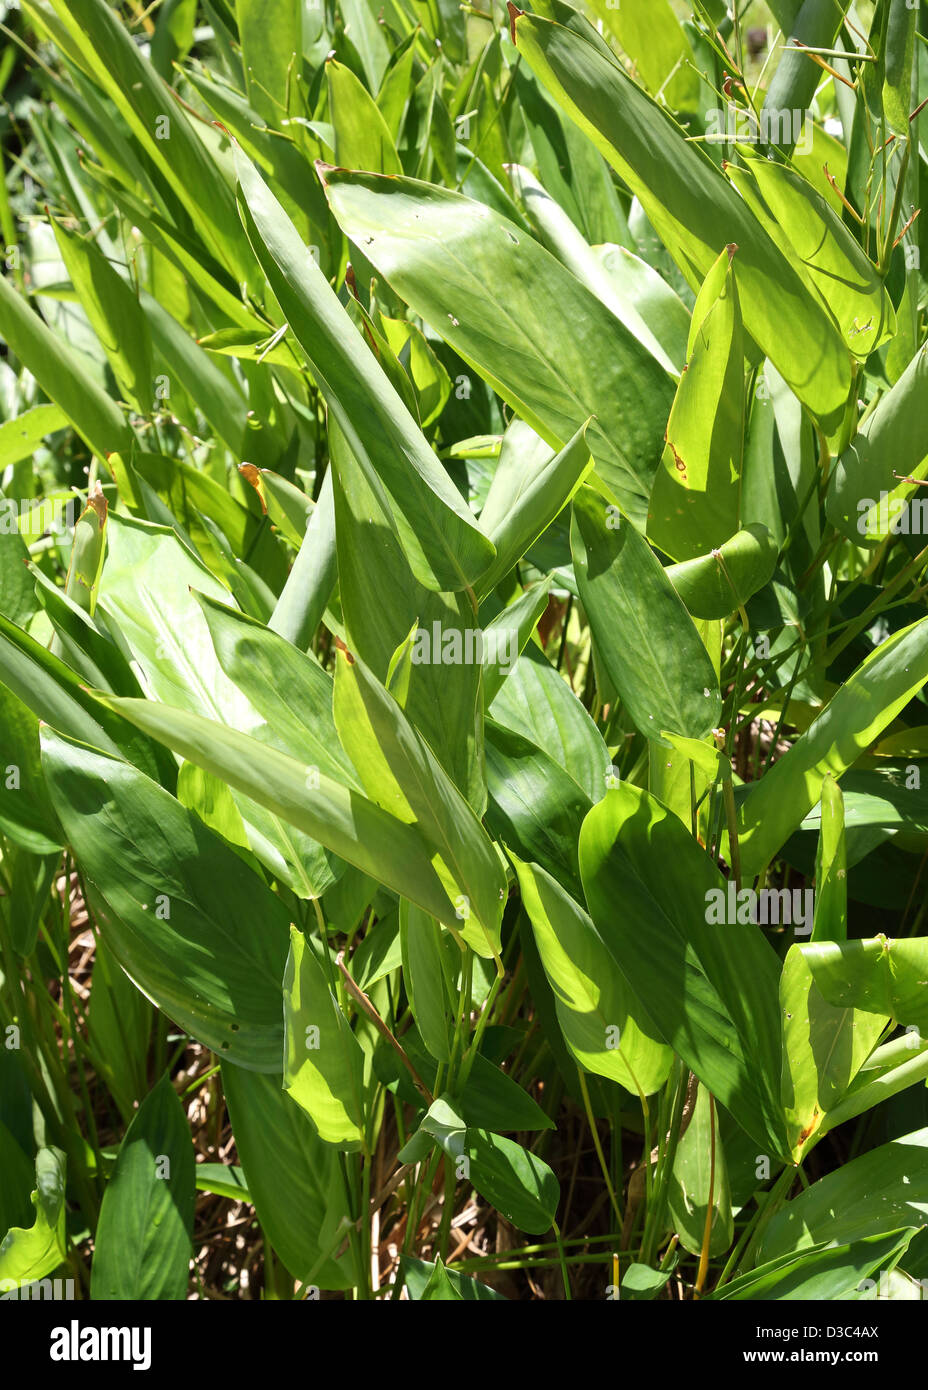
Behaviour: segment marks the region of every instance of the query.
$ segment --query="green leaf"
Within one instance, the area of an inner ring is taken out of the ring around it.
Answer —
[[[478,584],[478,597],[486,596],[503,579],[568,504],[593,465],[586,442],[587,422],[577,432],[564,449],[554,456],[540,470],[530,466],[532,461],[514,453],[502,453],[481,513],[481,525],[497,549],[496,559]]]
[[[57,244],[68,275],[97,338],[103,348],[124,398],[139,413],[147,416],[153,404],[155,387],[151,343],[147,320],[136,295],[95,244],[67,228],[56,219],[53,224]]]
[[[809,293],[804,283],[706,154],[687,139],[685,132],[628,75],[604,45],[593,42],[579,24],[565,25],[572,12],[565,6],[556,7],[565,24],[523,12],[513,18],[514,41],[542,83],[574,121],[587,133],[640,201],[650,222],[694,289],[700,285],[727,242],[739,246],[738,272],[745,328],[763,355],[769,357],[829,434],[840,422],[851,385],[850,360],[827,309]]]
[[[126,762],[42,730],[42,758],[52,798],[90,894],[91,905],[105,943],[131,980],[176,1022],[205,1045],[244,1066],[266,1071],[279,1068],[283,1034],[280,1006],[280,984],[287,953],[287,913],[283,904],[232,849],[164,790]]]
[[[580,595],[590,621],[598,653],[633,723],[646,737],[654,738],[665,728],[689,737],[702,738],[718,724],[722,709],[718,681],[701,638],[655,554],[625,516],[586,487],[574,497],[571,544]]]
[[[735,272],[735,248],[729,247],[720,255],[707,276],[695,303],[687,348],[687,365],[679,384],[666,431],[667,445],[652,488],[648,520],[648,538],[674,560],[693,559],[722,544],[738,530],[741,508],[741,478],[745,407],[742,319]]]
[[[412,310],[421,317],[555,450],[563,449],[592,415],[585,440],[599,472],[637,522],[643,523],[650,486],[662,446],[662,434],[673,391],[673,381],[651,354],[590,290],[515,224],[484,205],[457,193],[409,179],[398,180],[326,169],[325,182],[330,204],[340,226]]]
[[[611,769],[611,758],[599,729],[567,681],[533,642],[511,669],[490,706],[490,714],[497,723],[529,740],[542,749],[576,782],[593,804],[601,798],[607,786],[606,778]]]
[[[841,1100],[885,1028],[889,1016],[865,1012],[846,1003],[834,1004],[823,995],[802,946],[792,945],[787,955],[780,983],[780,1001],[783,1035],[781,1094],[793,1161],[799,1163],[817,1138],[828,1113]]]
[[[904,1226],[923,1226],[928,1202],[928,1127],[883,1145],[842,1165],[839,1169],[819,1179],[775,1214],[764,1232],[758,1257],[765,1262],[825,1243],[836,1246],[886,1234]]]
[[[643,790],[623,782],[594,807],[584,822],[580,840],[580,866],[591,917],[653,1025],[716,1099],[736,1114],[742,1127],[770,1154],[782,1155],[786,1140],[774,1081],[779,1072],[780,1034],[776,997],[779,964],[759,929],[752,925],[712,926],[707,920],[711,892],[723,892],[721,875],[674,814]]]
[[[928,648],[925,641],[927,618],[894,633],[863,661],[806,731],[751,790],[739,808],[738,831],[743,875],[750,878],[762,871],[820,798],[823,777],[829,772],[839,778],[877,738],[928,679]]]
[[[905,1027],[915,1027],[922,1035],[928,1035],[928,995],[925,991],[925,980],[928,969],[928,938],[889,939],[882,934],[872,939],[839,942],[821,941],[802,947],[802,953],[817,985],[826,999],[837,1007],[853,1007],[888,1018]]]
[[[4,469],[11,464],[32,456],[47,435],[66,427],[68,421],[65,412],[56,404],[44,404],[35,406],[0,424],[0,468]]]
[[[920,495],[922,491],[911,479],[924,477],[923,465],[928,451],[928,345],[924,346],[912,359],[902,376],[875,406],[837,462],[825,503],[828,520],[857,545],[876,544],[894,534],[924,535],[928,530],[928,502]]]
[[[120,1145],[115,1168],[105,1190],[94,1246],[91,1291],[93,1300],[182,1300],[187,1296],[188,1266],[193,1253],[192,1240],[195,1192],[193,1147],[187,1117],[166,1072],[141,1104]]]
[[[633,61],[643,84],[653,96],[663,95],[668,105],[676,109],[688,105],[697,98],[699,89],[694,55],[684,29],[668,0],[622,0],[618,6],[611,5],[605,0],[593,0],[592,8],[600,23],[604,23]]]
[[[151,1003],[131,981],[102,940],[96,940],[88,1015],[88,1035],[94,1050],[94,1065],[116,1099],[124,1118],[131,1118],[135,1105],[143,1099],[147,1090],[147,1062],[152,1030],[153,1012]]]
[[[111,519],[108,552],[103,574],[101,607],[110,615],[142,668],[149,693],[157,700],[198,713],[205,712],[264,741],[277,742],[268,722],[250,701],[243,689],[225,674],[214,646],[206,613],[231,596],[170,529],[114,514]],[[315,896],[330,885],[337,873],[321,845],[294,831],[257,798],[235,796],[253,851],[268,867],[302,897]]]
[[[709,1245],[710,1255],[720,1255],[730,1248],[733,1238],[732,1201],[724,1150],[719,1129],[717,1109],[703,1086],[699,1086],[692,1118],[676,1149],[668,1190],[668,1203],[671,1218],[682,1247],[698,1256],[704,1247],[706,1222],[711,1193],[712,1212]]]
[[[235,15],[242,51],[242,58],[250,104],[272,124],[279,125],[287,112],[289,83],[298,81],[303,50],[302,31],[303,6],[294,0],[282,4],[277,0],[235,0]]]
[[[811,1248],[798,1259],[791,1255],[786,1259],[772,1261],[725,1285],[715,1297],[722,1300],[827,1302],[859,1299],[867,1296],[861,1286],[875,1274],[893,1269],[907,1249],[916,1233],[914,1228],[864,1238],[851,1244]]]
[[[540,864],[576,899],[582,898],[577,853],[577,843],[581,825],[592,804],[587,794],[553,757],[530,740],[488,719],[486,750],[488,797],[487,823],[495,838],[514,849],[521,859]]]
[[[760,591],[772,579],[777,559],[777,547],[766,527],[760,523],[752,523],[734,535],[711,553],[668,567],[667,575],[691,615],[702,620],[717,620],[726,617]]]
[[[416,580],[382,503],[331,416],[329,437],[334,477],[334,540],[337,548],[339,591],[348,644],[382,682],[387,682],[397,649],[407,642],[414,627],[433,636],[437,628],[440,640],[430,661],[407,665],[408,685],[404,693],[395,692],[406,714],[427,741],[444,768],[479,813],[484,809],[486,794],[481,759],[480,665],[475,661],[446,665],[440,661],[442,642],[459,643],[464,651],[468,633],[475,629],[472,603],[464,594],[430,591]],[[377,605],[370,602],[372,592],[378,595]]]
[[[267,808],[399,894],[405,895],[443,922],[458,927],[460,923],[432,865],[430,851],[416,827],[403,823],[358,793],[330,779],[316,767],[310,767],[253,738],[186,711],[143,700],[116,700],[109,697],[106,702],[119,710],[128,720]]]
[[[439,1260],[434,1263],[420,1260],[408,1255],[402,1255],[400,1262],[402,1279],[412,1301],[436,1301],[440,1296],[440,1291],[444,1289],[446,1297],[441,1301],[508,1301],[500,1294],[474,1278],[444,1267]]]
[[[295,927],[290,928],[290,949],[283,983],[285,1032],[284,1089],[309,1117],[320,1138],[345,1150],[356,1149],[362,1142],[364,1113],[363,1052],[335,998],[315,950]]]
[[[39,741],[39,723],[34,714],[4,684],[0,684],[0,723],[3,729],[3,751],[0,766],[0,830],[22,849],[33,854],[48,855],[62,843],[62,832],[50,800],[41,767]]]
[[[756,151],[746,151],[748,165],[760,197],[774,220],[771,232],[796,269],[836,319],[848,350],[863,361],[896,334],[896,316],[888,291],[871,260],[824,197],[793,169],[765,158]],[[756,203],[748,182],[740,178],[738,183],[753,208]]]
[[[139,738],[125,721],[106,709],[85,689],[76,673],[29,635],[0,616],[0,680],[36,716],[69,736],[113,754],[126,756],[152,776],[167,775],[164,764],[147,737]]]
[[[504,1217],[519,1229],[534,1234],[541,1234],[550,1228],[555,1216],[560,1196],[558,1180],[548,1165],[527,1150],[510,1140],[483,1130],[467,1128],[460,1116],[446,1099],[439,1097],[433,1104],[422,1123],[422,1128],[440,1144],[447,1157],[455,1166],[457,1176],[464,1179]]]
[[[465,799],[443,771],[419,733],[408,722],[400,707],[360,660],[340,651],[337,658],[334,705],[335,721],[343,747],[348,752],[367,795],[396,820],[414,826],[431,851],[434,868],[448,896],[458,910],[461,934],[479,955],[488,956],[499,951],[501,918],[506,895],[505,876],[498,854]]]
[[[53,1147],[39,1149],[35,1163],[36,1187],[31,1196],[36,1218],[30,1228],[10,1228],[0,1242],[0,1281],[13,1281],[18,1286],[36,1281],[50,1274],[64,1262],[67,1253],[66,1232],[65,1180],[66,1162],[64,1153]]]
[[[4,278],[0,276],[0,334],[9,348],[36,379],[92,450],[103,457],[111,451],[129,448],[133,437],[132,430],[120,409],[85,370],[76,354],[66,341],[48,327]]]
[[[839,785],[831,774],[825,774],[822,784],[820,830],[816,858],[815,880],[816,892],[812,941],[844,942],[847,937],[847,862],[844,799]]]
[[[119,15],[102,0],[51,0],[57,33],[83,67],[110,98],[142,148],[187,211],[210,251],[238,281],[254,279],[252,262],[234,215],[233,196],[208,138],[200,132],[151,63],[145,60]],[[41,25],[42,10],[31,6]]]
[[[616,1081],[634,1095],[647,1096],[657,1091],[668,1077],[672,1060],[670,1049],[653,1032],[608,945],[591,920],[550,875],[537,865],[524,864],[512,854],[525,909],[529,918],[543,966],[554,995],[558,1019],[568,1048],[583,1068]]]
[[[621,273],[611,274],[602,254],[607,248],[590,246],[568,214],[529,172],[520,165],[509,165],[507,173],[542,243],[583,283],[608,307],[615,317],[645,345],[657,361],[672,375],[678,376],[683,364],[677,366],[639,311],[630,284]],[[684,321],[689,318],[684,309]]]
[[[329,117],[335,129],[335,153],[338,164],[344,167],[400,176],[403,172],[393,139],[375,100],[349,68],[331,58],[325,63],[328,87]]]
[[[343,1241],[338,1232],[349,1216],[337,1149],[320,1139],[308,1117],[284,1090],[281,1075],[262,1075],[223,1063],[222,1082],[237,1149],[258,1219],[275,1252],[295,1278],[334,1290],[350,1286],[353,1277],[334,1256]]]
[[[405,900],[400,899],[399,922],[404,984],[414,1020],[432,1057],[445,1064],[451,1060],[451,1013],[445,975],[444,950],[441,928],[438,922]]]
[[[240,190],[239,208],[254,252],[307,359],[315,379],[370,484],[385,504],[385,510],[419,581],[428,588],[458,590],[472,583],[493,559],[493,547],[480,530],[392,386],[361,339],[318,266],[269,189],[248,161],[238,154],[236,167]]]

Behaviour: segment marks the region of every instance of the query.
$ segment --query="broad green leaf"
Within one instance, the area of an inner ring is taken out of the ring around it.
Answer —
[[[614,1080],[634,1095],[650,1095],[659,1089],[669,1074],[673,1054],[648,1026],[619,966],[590,918],[553,878],[537,865],[525,864],[513,856],[524,906],[530,920],[541,960],[554,995],[558,1018],[567,1046],[580,1064],[586,1069]]]
[[[875,1237],[905,1226],[923,1226],[928,1209],[928,1129],[921,1129],[861,1155],[814,1183],[775,1214],[763,1235],[758,1258],[769,1261],[824,1243],[835,1246]]]
[[[94,1050],[94,1065],[116,1099],[124,1118],[131,1118],[135,1107],[145,1096],[147,1089],[146,1073],[152,1026],[153,1012],[151,1003],[131,981],[102,940],[96,940],[88,1015],[88,1035]]]
[[[335,1257],[343,1241],[338,1232],[349,1216],[337,1149],[319,1139],[310,1120],[284,1090],[281,1075],[260,1075],[229,1064],[222,1064],[222,1082],[237,1149],[258,1219],[275,1252],[294,1277],[333,1290],[349,1287],[353,1277]]]
[[[62,833],[49,797],[40,762],[39,722],[34,713],[4,684],[0,684],[0,724],[3,730],[3,751],[0,760],[0,830],[25,851],[46,856],[62,842]],[[0,676],[6,676],[1,666]]]
[[[287,113],[289,83],[298,81],[303,50],[302,33],[303,5],[297,0],[235,0],[235,17],[242,49],[242,60],[246,78],[248,94],[252,106],[272,124],[279,125]]]
[[[738,607],[744,605],[769,582],[773,575],[777,558],[777,548],[767,528],[761,523],[752,523],[732,536],[712,552],[669,567],[666,574],[691,615],[699,619],[714,620],[725,618]]]
[[[204,616],[215,654],[225,675],[249,700],[267,722],[271,742],[292,757],[308,758],[329,776],[349,786],[361,787],[350,759],[339,744],[333,713],[334,682],[313,657],[306,655],[269,628],[203,592],[195,596]]]
[[[432,1263],[420,1260],[405,1254],[401,1258],[401,1268],[404,1284],[408,1290],[410,1299],[416,1301],[436,1301],[435,1275],[440,1270],[444,1282],[440,1286],[451,1290],[446,1301],[508,1301],[503,1296],[475,1278],[460,1273],[453,1269],[446,1268],[438,1261]]]
[[[436,331],[554,450],[562,450],[592,415],[585,441],[601,475],[638,523],[643,522],[650,486],[662,446],[662,434],[673,391],[673,381],[647,350],[583,284],[523,230],[482,203],[433,185],[326,169],[325,182],[330,204],[340,226],[404,301]]]
[[[484,662],[482,670],[482,689],[485,709],[493,705],[502,688],[517,669],[520,657],[528,650],[537,650],[531,639],[550,602],[550,579],[546,578],[523,592],[497,614],[484,631]]]
[[[804,120],[822,76],[822,70],[801,46],[829,49],[835,46],[850,0],[777,0],[773,8],[784,35],[787,39],[769,83],[762,115],[769,117],[769,141],[788,154],[799,140],[800,130],[796,128],[796,114]],[[783,130],[783,116],[792,118]]]
[[[829,521],[857,545],[873,545],[893,534],[924,535],[928,530],[928,501],[912,478],[924,477],[924,464],[928,456],[928,344],[919,351],[890,391],[880,399],[837,462],[825,504]]]
[[[591,917],[654,1026],[716,1099],[736,1114],[741,1125],[769,1154],[783,1155],[785,1137],[775,1084],[780,1062],[780,1033],[776,999],[779,964],[758,927],[737,925],[715,926],[707,922],[709,895],[724,882],[715,867],[673,814],[643,790],[623,782],[594,807],[584,822],[580,840],[581,874]]]
[[[0,681],[37,717],[68,736],[118,756],[126,756],[150,776],[169,778],[169,769],[147,737],[139,738],[126,722],[101,706],[85,688],[79,676],[32,637],[0,616]]]
[[[315,379],[370,484],[385,504],[385,511],[419,581],[429,588],[459,590],[472,583],[493,559],[493,547],[480,530],[406,409],[361,339],[318,266],[269,189],[248,161],[239,155],[236,165],[240,191],[239,207],[253,250],[308,360]]]
[[[170,88],[144,58],[119,15],[101,0],[50,0],[53,12],[67,41],[81,65],[103,89],[127,123],[133,135],[187,211],[210,250],[238,282],[255,279],[244,239],[235,218],[233,195],[209,144],[189,118]],[[34,5],[31,10],[41,18],[42,11]]]
[[[928,679],[928,618],[894,633],[864,660],[807,730],[751,790],[739,808],[738,831],[743,875],[755,876],[768,863],[820,798],[823,777],[830,771],[837,779],[864,753]]]
[[[320,1138],[345,1150],[357,1148],[362,1143],[364,1115],[363,1053],[335,997],[325,971],[313,948],[296,928],[291,926],[289,955],[283,982],[285,1037],[284,1060],[284,1089],[309,1117]]]
[[[716,1297],[721,1300],[829,1302],[855,1300],[866,1297],[866,1281],[893,1268],[906,1251],[916,1233],[914,1228],[866,1237],[847,1245],[810,1248],[798,1260],[794,1257],[772,1261],[725,1285]]]
[[[780,1000],[783,1034],[781,1094],[793,1161],[799,1163],[819,1136],[818,1132],[827,1114],[840,1101],[885,1028],[889,1016],[865,1012],[845,1004],[831,1004],[820,991],[802,947],[794,944],[787,955],[780,983]]]
[[[132,723],[245,794],[394,891],[408,897],[443,922],[459,928],[460,923],[436,873],[427,844],[414,825],[404,824],[358,793],[327,777],[317,769],[213,720],[153,701],[107,699]]]
[[[330,58],[325,65],[328,86],[329,116],[335,131],[335,153],[338,164],[346,168],[400,176],[403,171],[391,134],[375,101],[350,68]]]
[[[704,1247],[706,1221],[711,1197],[712,1212],[709,1243],[710,1255],[720,1255],[731,1247],[733,1236],[732,1200],[717,1111],[705,1087],[699,1085],[692,1118],[677,1147],[668,1188],[668,1205],[674,1229],[679,1236],[681,1245],[692,1254],[699,1255]]]
[[[192,1239],[195,1193],[195,1162],[188,1120],[166,1072],[142,1103],[122,1139],[114,1170],[106,1186],[95,1238],[91,1290],[93,1300],[182,1300],[187,1296],[188,1266],[193,1253]]]
[[[35,406],[0,424],[0,468],[5,469],[8,465],[30,457],[41,444],[46,436],[67,426],[68,420],[64,411],[56,404],[45,404]]]
[[[35,949],[40,923],[49,905],[49,897],[60,863],[60,854],[57,848],[46,854],[35,854],[25,849],[7,848],[4,855],[10,886],[7,924],[12,948],[22,957],[30,956]]]
[[[590,244],[631,242],[625,214],[605,161],[590,139],[572,122],[564,117],[525,66],[513,68],[513,82],[522,117],[528,129],[542,184],[571,219]]]
[[[738,530],[741,510],[740,487],[745,414],[742,318],[737,285],[735,248],[729,247],[720,255],[705,280],[695,304],[688,341],[686,369],[681,378],[666,430],[667,446],[655,478],[649,506],[648,537],[674,560],[690,560],[720,545]]]
[[[121,410],[88,373],[67,341],[52,331],[5,279],[0,276],[0,334],[8,347],[30,371],[91,449],[102,457],[111,451],[128,448],[133,438],[132,430]]]
[[[611,761],[607,747],[599,729],[567,681],[533,642],[526,647],[493,700],[489,711],[495,721],[544,749],[573,779],[594,804],[605,792]]]
[[[676,109],[689,106],[697,97],[699,89],[694,55],[685,31],[668,0],[621,0],[617,6],[605,0],[593,0],[592,7],[594,14],[609,30],[632,60],[639,75],[648,91],[655,97],[660,93],[669,105]]]
[[[553,756],[523,736],[488,719],[486,749],[488,797],[487,824],[496,839],[513,848],[521,859],[540,864],[576,899],[582,898],[577,851],[581,823],[593,804],[586,793]]]
[[[562,451],[554,455],[540,470],[528,469],[527,461],[514,454],[502,455],[494,475],[480,517],[481,525],[497,549],[496,559],[478,584],[478,596],[485,596],[503,579],[570,501],[593,465],[585,437],[590,424],[584,424]]]
[[[65,1183],[66,1161],[64,1153],[53,1147],[39,1149],[35,1162],[36,1186],[31,1198],[35,1213],[34,1224],[28,1228],[10,1228],[0,1242],[0,1280],[13,1282],[18,1286],[44,1278],[60,1266],[66,1259],[66,1226]]]
[[[153,404],[155,386],[151,343],[147,320],[136,295],[94,242],[68,230],[61,222],[53,221],[55,236],[66,270],[97,338],[105,352],[124,399],[139,413],[148,414]]]
[[[918,9],[910,4],[891,3],[888,7],[885,56],[885,77],[882,95],[883,109],[893,130],[907,139],[910,133],[910,119],[913,108],[917,101],[913,103],[913,65],[917,66],[915,55],[918,30]]]
[[[672,375],[678,376],[680,369],[667,353],[639,310],[621,275],[612,275],[598,252],[604,249],[591,247],[581,234],[568,214],[532,175],[530,171],[517,164],[508,167],[510,180],[543,244],[597,296],[610,310],[649,350],[657,361]]]
[[[896,333],[896,316],[886,288],[872,262],[825,198],[795,170],[749,151],[748,164],[759,193],[773,217],[780,234],[776,239],[799,273],[819,295],[837,321],[848,350],[863,361]]]
[[[739,245],[739,283],[746,330],[763,354],[769,357],[829,434],[838,426],[851,387],[850,361],[833,321],[706,154],[688,140],[682,128],[627,76],[619,61],[579,30],[532,14],[516,13],[511,20],[515,41],[539,79],[572,119],[587,133],[642,204],[652,225],[693,287],[699,287],[727,242]],[[571,13],[565,5],[557,10],[566,19]]]
[[[466,1127],[462,1118],[448,1101],[440,1096],[433,1104],[422,1123],[422,1128],[437,1140],[459,1176],[463,1178],[504,1217],[519,1229],[528,1233],[541,1234],[549,1229],[555,1216],[560,1196],[558,1181],[549,1166],[529,1151],[510,1140],[483,1130]]]
[[[237,854],[169,794],[129,764],[42,729],[42,757],[52,799],[82,873],[103,939],[130,979],[171,1018],[207,1046],[242,1065],[267,1072],[278,1067],[283,1039],[279,989],[287,952],[287,913],[283,904]]]
[[[677,293],[652,266],[622,245],[604,244],[592,248],[614,292],[637,313],[670,361],[675,375],[681,374],[685,363],[691,317],[690,312]]]
[[[802,953],[818,987],[826,999],[836,1007],[853,1007],[893,1020],[900,1025],[917,1029],[921,1035],[928,1036],[928,994],[924,985],[928,968],[928,938],[891,939],[881,935],[871,939],[839,942],[821,941],[802,947]]]
[[[439,1061],[447,1063],[451,1057],[451,1032],[453,1025],[444,961],[444,949],[441,928],[436,920],[402,898],[400,902],[399,922],[404,984],[414,1020],[431,1055]]]
[[[694,738],[702,738],[718,724],[722,708],[718,681],[701,638],[655,554],[629,520],[590,489],[585,487],[574,497],[571,544],[580,595],[589,618],[599,656],[633,723],[646,737],[655,738],[663,728]]]
[[[443,771],[423,739],[407,719],[395,700],[359,659],[339,651],[335,679],[334,714],[339,735],[368,797],[399,822],[413,826],[431,851],[433,866],[450,900],[455,903],[461,922],[460,933],[480,956],[498,953],[500,925],[505,898],[505,876],[497,852],[465,799]]]
[[[34,576],[29,568],[30,558],[28,549],[16,524],[15,504],[4,499],[0,503],[0,614],[19,627],[25,628],[39,607]]]
[[[468,635],[476,632],[472,603],[465,594],[432,591],[418,582],[378,496],[331,416],[329,429],[334,495],[333,537],[338,559],[339,596],[349,645],[381,681],[386,683],[397,649],[407,641],[414,626],[430,637],[429,660],[409,664],[407,690],[397,698],[444,768],[477,812],[483,812],[486,796],[481,753],[480,664],[475,660],[449,665],[441,660],[443,644],[457,642],[465,655]],[[379,596],[376,605],[369,602],[372,592]]]
[[[812,941],[844,942],[847,937],[847,862],[844,799],[839,785],[832,775],[827,774],[822,781],[821,815],[815,874],[816,894]]]
[[[114,514],[110,519],[108,552],[103,574],[101,608],[114,619],[142,669],[147,689],[156,700],[195,712],[206,712],[230,726],[271,743],[277,742],[268,722],[250,701],[244,690],[226,675],[215,650],[205,612],[207,599],[215,604],[231,597],[217,579],[198,561],[171,530]],[[335,868],[321,845],[292,830],[255,798],[236,797],[253,851],[301,897],[317,896],[335,879]]]

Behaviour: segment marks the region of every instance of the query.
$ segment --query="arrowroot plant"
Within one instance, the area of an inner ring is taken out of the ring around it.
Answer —
[[[928,25],[907,0],[645,0],[421,5],[412,0],[25,1],[3,9],[0,333],[0,1229],[0,1281],[14,1298],[69,1280],[72,1297],[745,1300],[919,1298],[928,1274],[928,935],[925,931],[928,723],[928,361],[923,200],[928,180]]]

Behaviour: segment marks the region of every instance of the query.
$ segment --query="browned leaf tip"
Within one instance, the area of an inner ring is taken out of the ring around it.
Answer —
[[[516,44],[516,21],[524,12],[519,9],[511,0],[507,0],[507,4],[510,20],[510,30],[512,42]]]

